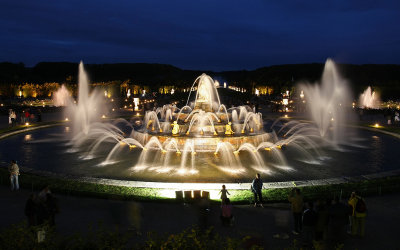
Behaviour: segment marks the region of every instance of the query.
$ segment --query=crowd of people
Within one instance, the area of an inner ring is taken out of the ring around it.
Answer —
[[[302,241],[303,247],[308,248],[312,248],[315,242],[322,245],[322,242],[327,242],[331,245],[335,245],[345,242],[346,234],[352,237],[358,237],[363,238],[365,234],[365,222],[367,211],[365,200],[354,191],[352,192],[348,201],[344,202],[337,197],[333,199],[318,199],[316,202],[310,201],[305,202],[302,194],[300,188],[293,188],[287,198],[290,203],[293,216],[293,229],[292,233],[301,237]],[[232,226],[234,221],[233,208],[228,197],[229,193],[224,184],[220,192],[221,204],[221,221],[224,226]],[[258,172],[251,185],[251,190],[254,195],[254,207],[263,206],[262,191],[263,183]]]
[[[293,215],[294,227],[293,234],[297,235],[301,234],[305,248],[313,246],[313,241],[320,242],[328,242],[332,245],[343,243],[346,236],[346,233],[352,237],[364,237],[365,233],[365,220],[367,211],[364,199],[358,195],[354,191],[346,204],[336,196],[333,200],[329,199],[323,200],[321,199],[317,200],[315,205],[313,201],[303,202],[303,196],[299,188],[294,188],[290,194],[288,199],[291,204],[291,208]]]
[[[33,109],[29,110],[27,109],[20,112],[16,111],[17,110],[10,109],[9,112],[9,118],[8,123],[9,121],[9,127],[13,127],[19,124],[23,124],[35,122],[41,122],[42,120],[42,115],[40,109],[34,110]]]
[[[331,244],[343,243],[346,233],[354,237],[364,237],[365,233],[365,220],[367,211],[365,200],[354,191],[351,195],[347,203],[343,203],[337,196],[332,200],[329,199],[325,200],[320,199],[315,202],[309,201],[305,203],[300,188],[293,188],[288,197],[288,201],[290,202],[294,225],[292,231],[294,235],[300,235],[304,247],[312,247],[315,242],[328,242]],[[25,214],[28,219],[28,223],[30,227],[40,227],[47,225],[51,227],[55,227],[55,217],[59,210],[58,200],[52,194],[48,186],[45,186],[40,192],[31,194],[25,205]],[[233,207],[227,195],[231,195],[224,184],[220,190],[221,206],[220,218],[223,226],[233,226],[234,218]],[[262,193],[263,183],[258,172],[251,185],[251,190],[254,195],[254,207],[258,206],[263,207],[263,202]],[[19,190],[18,178],[19,174],[19,168],[15,160],[12,160],[9,169],[11,186],[11,190]],[[200,220],[200,225],[204,224],[205,229],[207,225],[207,217],[209,210],[209,206],[208,199],[203,199],[199,202]]]

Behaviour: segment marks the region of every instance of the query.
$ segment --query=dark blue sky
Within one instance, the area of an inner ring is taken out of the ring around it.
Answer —
[[[329,57],[339,62],[359,64],[370,63],[400,64],[400,1],[340,0],[335,1],[323,0],[237,1],[233,0],[203,1],[182,1],[148,0],[144,1],[96,0],[34,0],[0,0],[0,61],[22,62],[30,66],[42,61],[63,61],[93,63],[137,62],[160,63],[171,64],[184,69],[221,70],[253,69],[264,66],[280,64],[323,62]]]

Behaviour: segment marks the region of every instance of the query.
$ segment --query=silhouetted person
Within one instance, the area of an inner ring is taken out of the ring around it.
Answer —
[[[231,205],[230,200],[229,198],[226,198],[221,206],[221,221],[223,225],[227,226],[232,225],[233,216],[232,209],[233,211],[233,206]]]
[[[208,198],[204,197],[202,197],[198,202],[197,204],[199,223],[200,230],[206,230],[208,226],[208,215],[210,211],[209,207],[209,203]]]
[[[251,187],[251,189],[254,195],[255,202],[254,207],[258,206],[256,205],[259,204],[260,204],[261,207],[263,207],[262,191],[263,183],[260,177],[260,174],[258,173],[257,172],[256,177],[253,181]]]
[[[55,226],[55,215],[59,212],[59,208],[58,201],[51,193],[47,193],[46,196],[45,206],[47,210],[47,220],[50,226]]]
[[[306,208],[303,213],[303,222],[302,220],[303,226],[302,224],[303,232],[303,245],[306,247],[312,247],[312,243],[314,238],[315,238],[315,228],[317,220],[317,214],[313,207],[313,202],[310,202],[306,203]]]
[[[317,216],[317,220],[315,230],[315,240],[318,241],[322,241],[325,237],[326,231],[328,224],[329,215],[328,214],[327,204],[323,201],[322,200],[318,200],[316,208]]]
[[[328,211],[329,211],[329,228],[330,240],[331,240],[333,244],[342,243],[344,240],[346,230],[346,226],[348,223],[348,207],[340,201],[338,197],[335,197],[334,201],[333,202]]]
[[[226,186],[224,185],[222,185],[222,188],[219,193],[221,194],[221,203],[223,204],[227,198],[227,195],[231,195],[230,194],[226,188]]]
[[[24,212],[28,219],[28,226],[31,227],[36,225],[37,223],[37,217],[36,219],[37,213],[37,198],[35,194],[31,194],[28,199],[26,203]]]

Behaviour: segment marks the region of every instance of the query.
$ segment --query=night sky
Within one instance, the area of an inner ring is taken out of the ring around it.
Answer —
[[[28,67],[42,61],[61,61],[94,63],[141,62],[170,64],[185,69],[212,70],[229,70],[252,69],[264,66],[283,64],[323,62],[329,57],[339,62],[356,64],[381,63],[400,64],[400,1],[360,1],[340,0],[336,1],[306,0],[292,1],[287,0],[273,1],[236,1],[232,0],[204,1],[163,1],[78,0],[34,0],[0,0],[0,62],[24,62]]]

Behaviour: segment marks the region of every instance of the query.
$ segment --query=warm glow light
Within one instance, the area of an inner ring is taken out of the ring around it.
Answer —
[[[30,126],[29,125],[28,121],[27,123],[25,123],[26,126]]]
[[[288,115],[286,114],[283,116],[286,118],[288,118]]]
[[[103,120],[105,118],[107,117],[104,115],[102,115]]]
[[[67,118],[65,118],[65,121],[69,121],[69,119]]]
[[[130,150],[131,149],[136,148],[136,145],[129,145]]]
[[[270,151],[272,149],[268,147],[265,148],[266,151]]]
[[[374,126],[374,127],[379,128],[380,126],[377,122]]]
[[[191,174],[197,174],[198,172],[198,170],[192,169],[188,172]]]
[[[176,172],[181,175],[185,175],[187,172],[187,170],[182,168],[183,169],[180,169]]]

